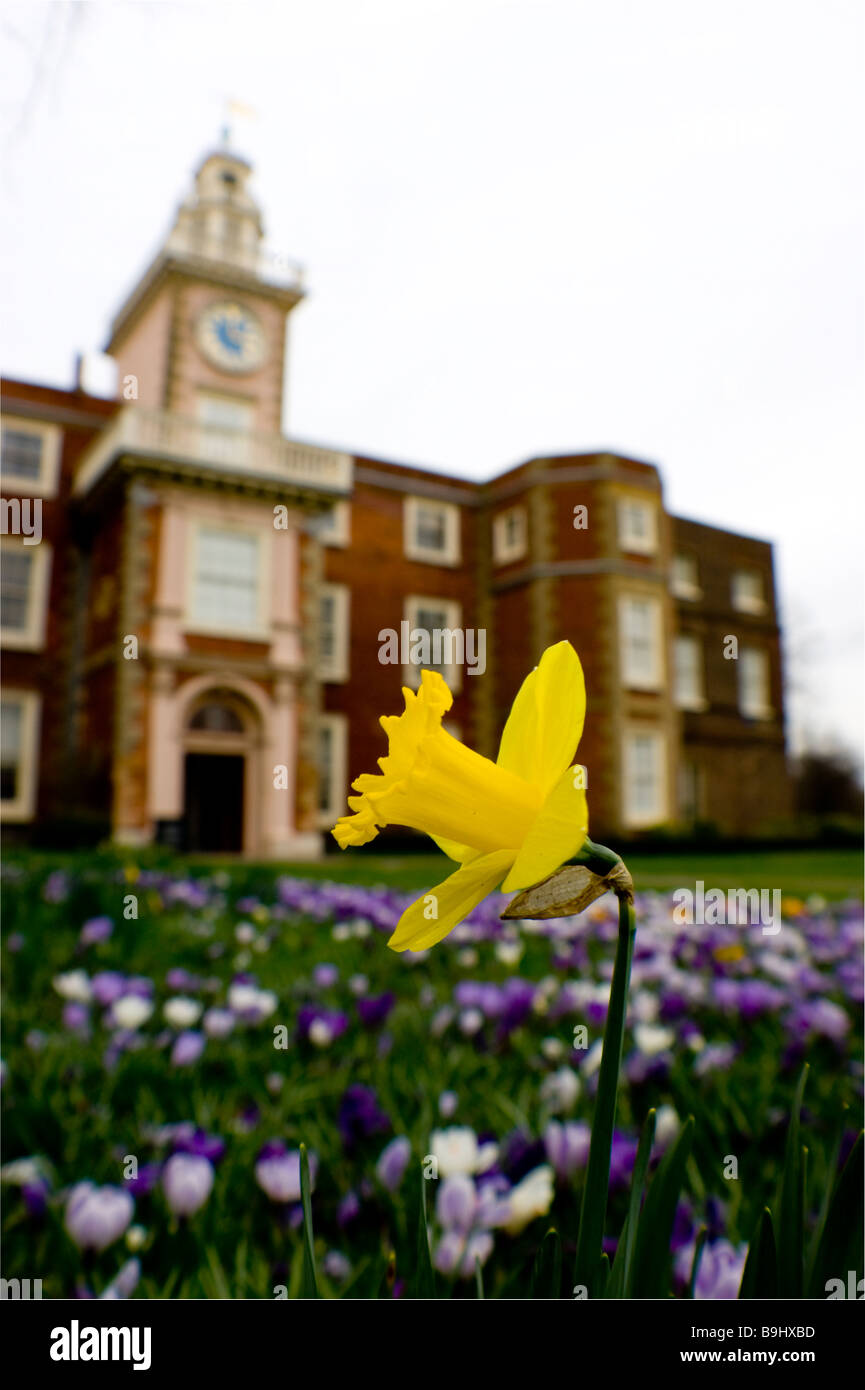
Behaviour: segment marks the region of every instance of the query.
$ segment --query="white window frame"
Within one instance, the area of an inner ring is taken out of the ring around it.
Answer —
[[[705,696],[705,673],[703,643],[697,635],[692,633],[678,633],[674,640],[674,701],[677,708],[682,710],[700,712],[708,708]],[[694,650],[695,656],[693,664],[694,682],[692,689],[682,689],[683,668],[680,662],[680,653],[685,644]]]
[[[627,827],[636,829],[664,824],[669,818],[667,739],[661,730],[633,726],[626,730],[623,737],[622,754],[623,771],[622,786],[622,808],[623,822]],[[657,778],[654,803],[651,808],[643,809],[635,806],[632,797],[635,768],[635,741],[649,739],[655,745]]]
[[[521,505],[512,507],[494,516],[492,528],[493,552],[493,562],[498,565],[514,562],[524,557],[528,547],[528,526],[527,509]],[[509,519],[516,519],[518,532],[515,540],[508,540],[508,523]]]
[[[347,813],[348,780],[347,776],[348,720],[346,715],[323,713],[318,716],[316,755],[318,761],[318,731],[323,727],[330,730],[331,746],[330,774],[326,809],[317,811],[318,826],[323,829],[331,828],[339,817]],[[317,760],[317,766],[320,779],[321,770]]]
[[[323,545],[343,548],[349,545],[351,536],[350,503],[346,500],[341,500],[334,503],[329,511],[321,513],[316,520],[316,533],[318,538]]]
[[[187,587],[184,624],[184,631],[213,635],[221,635],[233,640],[266,641],[269,637],[271,571],[270,534],[265,530],[215,517],[201,517],[194,518],[190,525],[187,553]],[[258,550],[258,586],[256,622],[252,628],[232,629],[215,619],[211,624],[198,616],[195,609],[200,537],[203,530],[238,534],[255,540]]]
[[[617,505],[619,546],[622,551],[635,554],[653,555],[657,553],[658,545],[658,510],[655,503],[643,497],[626,495],[619,497]],[[642,512],[648,523],[646,536],[633,529],[631,522],[634,507]]]
[[[14,474],[7,474],[0,456],[0,479],[5,493],[9,495],[28,495],[49,498],[57,495],[59,483],[62,431],[59,425],[4,414],[2,421],[2,431],[7,430],[40,437],[41,442],[40,473],[36,479],[21,478]]]
[[[676,598],[691,601],[696,601],[702,598],[703,594],[699,584],[699,569],[696,555],[685,552],[677,552],[673,556],[671,582],[671,590]],[[694,579],[687,578],[676,571],[681,562],[685,562],[688,566],[693,568]]]
[[[45,642],[52,556],[52,547],[44,540],[33,546],[26,545],[18,538],[4,537],[0,546],[0,566],[4,555],[21,549],[31,557],[31,577],[28,598],[27,624],[23,630],[0,626],[0,638],[4,647],[9,649],[34,651],[44,649]]]
[[[344,584],[324,583],[320,585],[319,593],[321,597],[331,597],[334,602],[334,653],[330,660],[326,660],[319,650],[318,659],[318,675],[320,680],[332,683],[343,683],[349,679],[350,613],[350,589]],[[319,629],[321,624],[321,618],[319,613]]]
[[[755,568],[735,570],[731,577],[731,600],[733,608],[737,611],[754,615],[761,615],[766,613],[768,606],[765,593],[765,581],[762,571]],[[753,580],[757,580],[758,594],[746,592]]]
[[[406,646],[410,649],[412,631],[419,626],[417,622],[417,615],[420,609],[440,609],[446,616],[445,630],[462,630],[462,606],[458,601],[431,596],[419,595],[409,595],[404,600],[403,620],[408,622],[409,641]],[[455,663],[449,663],[440,671],[452,692],[457,693],[462,687],[462,666]],[[403,667],[403,682],[415,690],[421,684],[421,674],[422,666],[410,663]]]
[[[665,687],[664,625],[663,604],[657,596],[636,592],[620,594],[618,611],[620,639],[619,643],[621,683],[624,688],[634,690],[659,691]],[[628,606],[633,603],[648,604],[651,610],[651,647],[653,659],[652,670],[647,673],[634,672],[630,665],[630,645],[628,639],[629,626],[627,612]]]
[[[738,653],[738,703],[739,711],[743,718],[750,720],[769,720],[773,718],[774,712],[771,706],[771,667],[770,654],[766,648],[753,646],[741,646]],[[746,673],[749,663],[749,658],[758,657],[762,663],[763,675],[761,683],[764,687],[765,701],[751,700],[747,685]]]
[[[455,566],[461,562],[461,508],[455,504],[417,496],[406,496],[404,500],[403,516],[404,552],[407,559],[443,566]],[[418,513],[422,507],[441,509],[445,518],[445,543],[442,551],[419,545],[416,538]]]
[[[18,795],[13,799],[0,802],[0,816],[5,821],[15,823],[28,822],[34,818],[37,802],[39,758],[39,742],[41,718],[41,697],[37,692],[5,687],[2,691],[2,701],[20,704],[22,710],[21,723],[21,740],[18,784]]]

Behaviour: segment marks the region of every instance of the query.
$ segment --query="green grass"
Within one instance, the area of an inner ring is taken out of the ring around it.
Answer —
[[[623,853],[637,888],[671,890],[702,880],[707,887],[779,888],[787,895],[805,897],[815,892],[829,899],[863,896],[863,852],[853,849],[813,849],[801,850],[647,854]],[[318,863],[284,865],[281,870],[301,877],[351,882],[372,886],[382,884],[408,892],[419,891],[446,878],[449,866],[443,855],[384,855],[359,851],[330,856]]]
[[[780,850],[661,852],[622,851],[638,889],[673,890],[702,880],[707,888],[780,888],[784,894],[805,899],[815,893],[828,899],[863,898],[863,851],[852,848],[805,847]],[[275,874],[288,873],[299,878],[351,883],[370,887],[383,886],[407,893],[417,893],[442,881],[454,868],[442,853],[381,853],[360,848],[332,854],[316,862],[251,862],[232,857],[200,856],[180,859],[163,850],[116,850],[118,862],[160,866],[180,875],[185,870],[210,872],[220,867],[252,883],[271,880]],[[33,867],[66,868],[73,871],[90,857],[86,853],[26,853],[22,860]],[[6,851],[7,863],[16,860],[16,851]]]

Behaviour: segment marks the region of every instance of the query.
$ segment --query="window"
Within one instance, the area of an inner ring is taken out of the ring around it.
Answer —
[[[350,504],[346,501],[338,501],[316,518],[315,526],[319,539],[323,544],[343,547],[349,544],[350,538]]]
[[[420,498],[408,497],[404,501],[404,548],[407,558],[439,564],[454,565],[460,562],[460,512],[458,507],[449,503],[440,503]]]
[[[738,611],[754,614],[761,614],[765,612],[767,606],[764,594],[763,575],[757,570],[743,570],[734,572],[732,579],[732,599],[733,607]]]
[[[318,812],[319,824],[323,827],[331,827],[340,816],[346,813],[347,777],[347,721],[344,715],[324,714],[319,716],[317,732],[318,790]]]
[[[754,648],[740,648],[738,660],[739,692],[739,706],[741,714],[746,718],[755,719],[768,719],[772,717],[770,701],[769,659],[766,650]]]
[[[33,547],[11,542],[3,543],[0,553],[0,624],[4,646],[10,648],[35,650],[44,646],[51,553],[49,545],[42,543]]]
[[[626,824],[632,827],[656,825],[665,820],[667,815],[666,798],[666,753],[664,736],[655,730],[626,734],[624,749],[624,817]]]
[[[514,507],[493,518],[493,559],[496,564],[508,563],[523,558],[527,549],[527,519],[525,507]]]
[[[414,596],[405,599],[405,620],[408,625],[408,647],[411,662],[405,673],[406,683],[416,688],[420,685],[421,669],[438,670],[452,690],[458,690],[462,682],[462,666],[466,663],[465,634],[461,626],[461,605],[449,600]]]
[[[3,452],[2,459],[4,473],[8,476],[34,480],[39,478],[41,471],[43,447],[42,435],[16,430],[9,429],[3,431]]]
[[[318,673],[322,680],[334,682],[345,682],[349,675],[349,613],[350,591],[346,585],[326,584],[321,587],[319,603],[319,650]]]
[[[675,658],[675,703],[679,709],[701,711],[706,708],[704,692],[702,644],[698,638],[692,635],[680,635],[675,640],[674,652]]]
[[[212,393],[200,392],[198,396],[198,418],[202,424],[225,430],[251,430],[253,422],[253,404],[249,401],[234,397]]]
[[[60,457],[61,432],[59,426],[29,421],[12,421],[3,424],[0,442],[0,470],[7,493],[53,496],[57,493]]]
[[[619,544],[623,551],[647,555],[654,554],[657,548],[657,514],[655,505],[648,501],[635,498],[624,498],[619,501],[618,510]]]
[[[654,598],[625,596],[619,600],[622,682],[631,689],[656,690],[663,686],[663,659],[662,655],[663,621],[660,601]]]
[[[702,785],[701,769],[694,761],[686,760],[679,765],[679,820],[686,825],[692,825],[700,819],[702,799],[701,791]]]
[[[672,592],[676,597],[688,600],[695,600],[702,597],[702,592],[699,585],[699,576],[696,556],[688,553],[678,553],[673,557]]]
[[[243,721],[232,705],[215,700],[211,700],[199,707],[190,720],[188,726],[190,730],[211,733],[243,734],[246,730]]]
[[[255,535],[232,530],[200,526],[196,534],[192,616],[195,624],[222,632],[228,631],[236,635],[254,635],[262,630],[259,538]]]
[[[4,690],[0,707],[0,802],[3,818],[8,821],[24,821],[32,819],[35,811],[38,762],[37,747],[39,728],[40,698],[35,692]]]

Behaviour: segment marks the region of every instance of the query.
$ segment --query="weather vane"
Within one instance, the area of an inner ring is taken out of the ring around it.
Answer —
[[[224,111],[221,135],[223,146],[231,147],[234,123],[237,119],[255,121],[258,114],[252,107],[229,97],[223,97],[223,103]]]

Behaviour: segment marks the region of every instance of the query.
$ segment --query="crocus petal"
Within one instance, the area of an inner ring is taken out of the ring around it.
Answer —
[[[530,829],[502,887],[505,892],[516,891],[540,882],[579,851],[588,832],[588,813],[586,793],[584,787],[584,768],[573,767],[567,769],[555,785]]]
[[[469,914],[476,905],[500,883],[514,859],[513,850],[500,850],[474,859],[409,907],[403,914],[388,944],[395,951],[427,949],[442,939]],[[429,897],[434,896],[438,915],[431,921],[425,914],[429,907]]]
[[[545,651],[537,668],[528,675],[516,697],[502,735],[497,764],[538,787],[546,798],[572,761],[583,730],[586,706],[585,682],[579,658],[569,641],[561,641]]]

